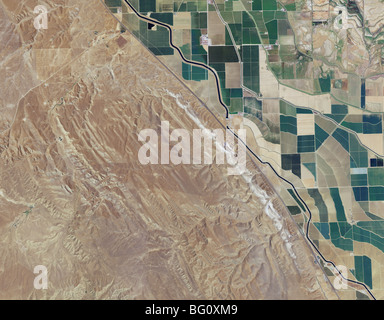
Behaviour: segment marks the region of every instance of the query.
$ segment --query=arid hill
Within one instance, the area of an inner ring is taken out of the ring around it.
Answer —
[[[33,25],[35,1],[2,0],[0,6],[0,198],[0,299],[337,299],[336,293],[315,261],[315,257],[282,202],[252,159],[248,158],[248,174],[244,176],[228,176],[226,165],[142,165],[138,159],[138,152],[143,143],[138,141],[138,132],[148,128],[159,130],[161,121],[169,121],[172,128],[196,129],[198,120],[208,129],[220,128],[219,122],[191,92],[134,38],[127,32],[121,33],[116,22],[100,1],[49,0],[44,2],[49,9],[49,29],[37,31]],[[35,290],[33,270],[39,264],[48,268],[48,290]]]

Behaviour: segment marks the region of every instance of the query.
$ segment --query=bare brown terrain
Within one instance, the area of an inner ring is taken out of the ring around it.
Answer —
[[[138,159],[138,150],[143,144],[137,140],[140,130],[148,128],[159,130],[161,121],[168,120],[173,128],[185,128],[190,132],[199,127],[179,104],[188,105],[188,110],[208,128],[220,128],[217,120],[190,91],[135,39],[128,32],[120,33],[117,23],[100,1],[57,0],[43,2],[49,9],[49,29],[37,31],[33,26],[35,1],[1,0],[0,8],[0,299],[338,299],[337,295],[319,266],[314,262],[315,257],[283,204],[263,174],[252,160],[248,159],[249,180],[242,176],[228,176],[225,165],[141,165]],[[48,290],[35,290],[33,269],[38,264],[48,268]]]

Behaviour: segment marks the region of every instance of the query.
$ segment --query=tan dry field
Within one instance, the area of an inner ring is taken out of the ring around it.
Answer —
[[[212,45],[225,45],[225,27],[216,11],[209,11],[208,14],[208,36],[211,41],[212,41]]]
[[[241,64],[236,62],[237,63],[225,63],[226,87],[227,88],[240,88],[242,84],[241,75],[241,70],[242,66]]]
[[[314,135],[315,133],[315,115],[313,114],[297,114],[297,127],[298,133],[297,131],[298,136],[305,135]]]

